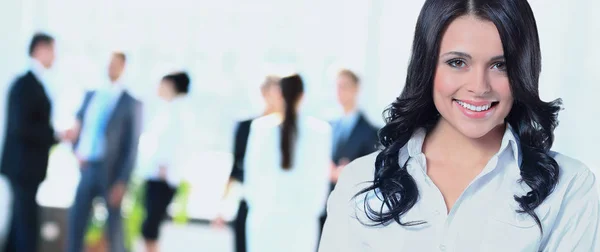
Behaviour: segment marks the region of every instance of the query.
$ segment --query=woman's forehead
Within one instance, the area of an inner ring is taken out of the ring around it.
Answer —
[[[501,38],[495,25],[490,21],[475,17],[476,16],[468,15],[457,18],[451,22],[443,35],[440,50],[440,54],[455,51],[469,54],[474,58],[488,58],[497,56],[503,54],[503,48]]]

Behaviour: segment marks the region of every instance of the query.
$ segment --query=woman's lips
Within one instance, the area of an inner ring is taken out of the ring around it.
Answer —
[[[457,105],[458,109],[466,116],[473,119],[480,119],[485,118],[492,114],[498,102],[494,101],[479,101],[463,100],[453,99],[453,103]]]

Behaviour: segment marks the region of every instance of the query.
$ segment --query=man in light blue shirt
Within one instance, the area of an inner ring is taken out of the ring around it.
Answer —
[[[337,120],[332,122],[333,136],[333,143],[331,172],[331,191],[335,187],[340,173],[347,164],[358,158],[369,154],[377,150],[378,141],[377,134],[378,128],[370,124],[358,108],[358,98],[360,86],[360,79],[355,73],[348,69],[344,69],[339,72],[336,80],[337,96],[338,102],[342,107],[344,113],[342,117]],[[326,219],[326,213],[324,212],[320,219],[321,228],[323,227]]]
[[[125,55],[121,53],[114,53],[108,69],[110,84],[97,90],[87,93],[82,106],[77,115],[78,124],[75,128],[74,147],[74,152],[80,163],[81,179],[77,189],[74,203],[70,210],[69,219],[67,252],[83,252],[85,231],[89,220],[92,203],[94,198],[100,196],[106,199],[108,210],[108,216],[106,234],[111,252],[120,252],[125,251],[123,227],[121,215],[121,204],[130,176],[135,164],[141,128],[141,103],[134,98],[124,89],[120,79],[125,67],[126,59]]]
[[[344,166],[355,159],[369,154],[375,151],[378,142],[377,135],[378,129],[369,123],[358,107],[358,98],[360,86],[360,79],[354,72],[345,69],[338,72],[338,77],[336,81],[338,101],[342,107],[344,112],[343,116],[332,123],[333,131],[333,147],[332,160],[334,165],[332,168],[332,183],[335,184],[340,173]]]

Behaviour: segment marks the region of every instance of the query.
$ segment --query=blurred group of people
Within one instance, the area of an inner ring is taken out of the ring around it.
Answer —
[[[336,79],[337,98],[344,111],[342,118],[329,122],[325,122],[309,116],[302,111],[304,83],[300,75],[294,75],[281,78],[274,76],[267,77],[261,88],[262,93],[266,106],[263,114],[259,117],[240,122],[236,130],[234,148],[235,160],[230,179],[230,184],[243,183],[244,198],[240,204],[234,224],[236,251],[315,251],[326,218],[325,203],[341,172],[346,165],[355,159],[373,152],[377,149],[377,128],[368,122],[365,115],[358,108],[358,98],[360,87],[360,79],[354,72],[344,69],[339,72]],[[213,222],[218,226],[222,225],[224,219],[220,217]],[[284,235],[293,229],[294,236]]]
[[[120,207],[137,158],[139,140],[142,128],[142,104],[128,92],[121,80],[127,62],[126,55],[120,52],[113,53],[109,66],[106,84],[96,90],[87,92],[76,115],[76,123],[67,130],[59,131],[52,123],[52,105],[55,99],[50,91],[47,73],[54,61],[54,38],[48,34],[38,33],[32,39],[29,51],[31,59],[30,69],[16,79],[10,88],[8,99],[7,125],[1,164],[0,187],[8,189],[2,191],[1,204],[9,207],[0,209],[0,247],[9,252],[31,252],[39,250],[40,212],[36,199],[38,188],[46,176],[49,156],[53,146],[61,142],[70,144],[79,165],[81,178],[76,190],[75,199],[68,213],[68,222],[66,251],[79,252],[84,250],[84,239],[91,216],[92,203],[96,197],[104,197],[108,211],[107,228],[105,234],[111,251],[125,251],[123,224]],[[166,103],[162,108],[163,123],[152,129],[160,143],[153,163],[156,168],[150,170],[146,176],[148,181],[147,191],[150,196],[146,203],[148,214],[143,226],[143,233],[150,252],[155,246],[152,241],[156,239],[158,227],[157,221],[163,218],[166,201],[170,201],[175,187],[182,176],[176,172],[177,150],[184,139],[176,128],[185,121],[185,109],[180,105],[188,91],[190,80],[185,72],[171,73],[163,78],[159,87],[158,94]]]
[[[126,54],[119,52],[113,53],[108,69],[106,84],[95,90],[87,92],[75,116],[76,124],[65,130],[59,130],[52,124],[54,93],[49,91],[47,73],[54,61],[54,37],[38,32],[31,41],[29,53],[31,60],[30,69],[14,81],[9,91],[6,134],[2,156],[0,187],[9,188],[0,200],[6,200],[7,209],[0,209],[0,245],[5,247],[4,251],[37,251],[40,228],[40,209],[35,200],[38,188],[46,176],[51,147],[61,142],[70,144],[79,165],[81,178],[77,187],[74,201],[68,213],[66,248],[68,252],[84,251],[84,239],[91,216],[92,205],[96,197],[104,198],[108,211],[107,226],[105,234],[110,251],[126,251],[125,246],[121,204],[136,163],[139,141],[142,128],[142,104],[128,92],[121,78],[127,63]],[[229,183],[243,183],[244,193],[234,224],[236,251],[312,251],[316,250],[325,215],[326,200],[344,166],[353,160],[377,150],[377,129],[369,123],[358,107],[360,78],[351,70],[341,70],[336,79],[338,99],[344,110],[344,116],[338,120],[327,122],[311,117],[301,110],[304,99],[304,81],[300,75],[282,76],[267,76],[261,88],[266,107],[262,115],[240,122],[235,133],[234,162]],[[154,143],[149,167],[144,167],[146,216],[141,229],[147,251],[158,251],[160,225],[180,184],[185,178],[184,170],[193,154],[189,147],[194,144],[188,134],[195,130],[193,110],[186,98],[190,88],[190,77],[184,72],[174,72],[163,77],[157,92],[163,102],[149,125],[144,131]],[[279,235],[294,229],[295,236]],[[224,224],[223,218],[214,219],[215,224]]]
[[[76,123],[69,129],[62,131],[56,130],[52,123],[52,105],[55,98],[50,91],[47,73],[54,61],[54,38],[47,34],[39,33],[34,35],[29,48],[31,60],[30,70],[16,79],[10,88],[8,99],[7,124],[2,158],[1,173],[8,179],[13,197],[11,204],[10,226],[5,251],[37,251],[40,228],[39,214],[40,210],[36,200],[38,188],[46,176],[49,156],[52,146],[60,142],[70,143],[73,147],[73,152],[79,163],[81,178],[77,189],[74,203],[69,212],[66,251],[83,251],[84,236],[89,222],[92,202],[97,197],[105,198],[109,212],[107,236],[110,241],[111,251],[124,251],[123,230],[121,215],[121,202],[125,193],[137,156],[137,150],[141,128],[141,103],[127,92],[120,80],[126,64],[126,56],[122,53],[114,53],[108,68],[108,82],[102,88],[86,93],[85,98],[76,115]]]

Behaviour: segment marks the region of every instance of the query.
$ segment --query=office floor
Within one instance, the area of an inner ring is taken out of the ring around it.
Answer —
[[[234,248],[233,243],[233,233],[231,229],[227,228],[220,230],[214,229],[207,225],[194,223],[183,226],[181,225],[175,225],[169,222],[163,225],[161,231],[160,251],[167,252],[194,252],[199,251],[222,252],[232,252]],[[145,252],[142,241],[139,241],[134,252]]]

